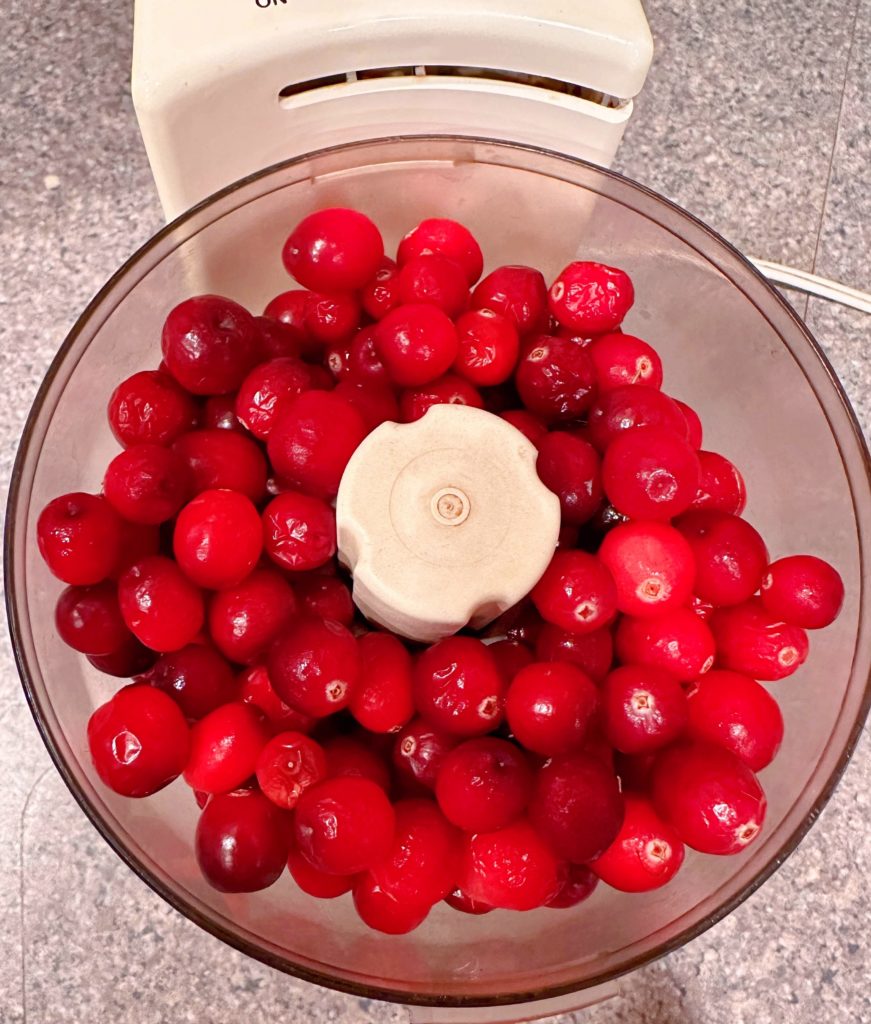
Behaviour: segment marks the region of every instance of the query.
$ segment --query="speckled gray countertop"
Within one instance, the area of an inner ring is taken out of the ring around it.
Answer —
[[[871,0],[648,0],[648,10],[657,45],[657,58],[616,166],[689,208],[749,254],[812,269],[866,289],[871,287],[871,119]],[[176,914],[128,871],[88,824],[49,762],[23,700],[5,638],[0,665],[0,1023],[48,1024],[193,1022],[207,1024],[344,1021],[354,1024],[403,1020],[402,1008],[356,1000],[285,977],[225,947]],[[0,360],[4,400],[0,445],[4,492],[23,420],[48,362],[80,310],[117,265],[161,225],[161,217],[133,114],[128,87],[132,4],[89,0],[44,3],[4,0],[0,14]],[[869,922],[871,912],[871,744],[866,733],[839,788],[816,826],[783,868],[740,908],[694,943],[626,979],[623,997],[576,1016],[589,1024],[769,1024],[857,1024],[871,1021]],[[806,306],[807,321],[828,353],[868,431],[871,426],[871,344],[868,318],[813,300]]]

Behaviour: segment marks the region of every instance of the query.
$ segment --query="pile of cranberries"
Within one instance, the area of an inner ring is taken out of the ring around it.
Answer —
[[[742,517],[744,480],[729,459],[704,449],[697,413],[662,391],[662,363],[651,345],[619,328],[635,297],[628,274],[597,262],[572,262],[550,284],[531,266],[500,266],[482,279],[482,252],[467,228],[447,219],[424,220],[401,241],[395,261],[387,257],[376,224],[357,211],[331,208],[307,216],[287,239],[282,260],[301,288],[280,293],[257,318],[231,300],[207,294],[186,300],[169,313],[162,334],[163,363],[119,383],[108,404],[109,423],[123,450],[108,464],[100,493],[71,493],[53,500],[38,518],[38,545],[48,567],[67,586],[56,603],[59,636],[105,674],[133,680],[91,715],[87,738],[98,777],[117,794],[145,798],[183,775],[200,808],[195,854],[206,880],[224,892],[248,892],[272,885],[286,868],[302,891],[325,900],[350,892],[362,921],[388,934],[410,932],[440,900],[466,913],[573,906],[589,896],[599,880],[629,893],[662,887],[682,866],[685,844],[706,854],[735,854],[760,834],[767,802],[756,776],[776,755],[784,728],[778,705],[763,684],[794,673],[808,656],[807,631],[831,624],[843,600],[843,582],[830,564],[807,554],[771,560],[761,535]],[[334,500],[345,465],[364,437],[386,420],[413,421],[437,403],[471,404],[505,418],[537,446],[540,479],[560,497],[563,527],[553,560],[526,600],[479,635],[466,631],[423,649],[362,621],[337,560]]]

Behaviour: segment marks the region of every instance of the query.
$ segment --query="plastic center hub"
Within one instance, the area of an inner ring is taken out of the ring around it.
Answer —
[[[492,413],[457,405],[438,405],[411,424],[385,423],[370,434],[355,452],[345,471],[337,499],[339,559],[354,573],[354,600],[366,617],[410,639],[433,642],[467,626],[481,628],[528,593],[548,565],[556,546],[560,524],[559,501],[536,476],[536,448],[515,428]]]

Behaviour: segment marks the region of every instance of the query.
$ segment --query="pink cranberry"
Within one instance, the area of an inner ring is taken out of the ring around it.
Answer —
[[[672,879],[682,865],[684,857],[684,846],[677,832],[660,818],[648,800],[641,796],[629,793],[624,796],[625,813],[622,825],[613,843],[591,865],[597,876],[613,888],[626,892],[644,892],[660,888]]]
[[[659,615],[686,604],[691,596],[695,574],[695,565],[692,550],[684,537],[674,527],[658,522],[629,522],[617,526],[607,533],[597,555],[613,577],[616,588],[618,609],[626,614],[644,617]]]
[[[471,305],[473,309],[487,309],[507,317],[513,322],[520,336],[543,332],[548,328],[547,288],[542,274],[534,268],[523,266],[502,266],[491,272],[477,285],[472,295]]]
[[[563,521],[570,524],[580,525],[588,521],[601,505],[603,495],[600,458],[591,444],[567,432],[550,432],[540,440],[537,470],[542,482],[559,497]]]
[[[460,223],[446,218],[431,218],[423,221],[403,238],[399,246],[397,255],[398,263],[402,266],[417,257],[428,255],[437,255],[454,261],[463,269],[466,281],[470,285],[477,281],[483,271],[483,257],[480,247],[471,232]]]
[[[380,268],[369,283],[364,287],[361,293],[361,300],[363,309],[367,316],[376,321],[381,320],[389,312],[399,304],[399,272],[395,262],[385,257]]]
[[[223,429],[203,429],[183,435],[174,442],[172,450],[181,458],[188,468],[192,494],[196,494],[209,489],[227,489],[240,492],[256,503],[266,494],[267,464],[262,451],[255,441],[239,433]]]
[[[155,525],[172,518],[179,510],[189,495],[190,485],[189,474],[183,460],[171,450],[157,444],[141,444],[127,449],[114,458],[107,468],[103,483],[105,497],[121,516],[134,523]]]
[[[548,433],[547,427],[540,418],[523,409],[509,409],[499,413],[500,417],[520,431],[532,444],[538,446]]]
[[[456,826],[469,832],[494,831],[511,823],[525,811],[532,789],[532,769],[526,756],[519,748],[505,740],[494,737],[485,737],[465,741],[448,753],[443,762],[437,778],[436,791],[439,806],[447,819]]]
[[[660,427],[671,431],[684,440],[687,436],[686,421],[675,401],[656,389],[639,384],[628,384],[615,387],[599,395],[590,407],[588,418],[589,440],[603,453],[614,439],[621,434],[639,427]]]
[[[637,337],[620,332],[604,334],[593,339],[588,352],[595,368],[597,389],[601,393],[622,385],[638,384],[657,389],[661,387],[663,378],[662,363],[657,353],[648,343]]]
[[[249,498],[238,492],[227,490],[209,490],[201,493],[181,510],[176,521],[173,536],[173,551],[179,567],[196,585],[209,589],[219,589],[237,585],[248,576],[258,562],[263,546],[263,536],[259,513]]]
[[[350,891],[353,887],[356,875],[346,876],[330,874],[320,871],[312,866],[297,849],[291,848],[288,858],[288,870],[299,888],[307,894],[320,899],[333,899]]]
[[[397,736],[393,750],[393,763],[399,777],[410,783],[415,783],[428,789],[434,789],[439,771],[448,752],[457,745],[458,740],[455,735],[434,727],[421,718],[416,718],[403,728]]]
[[[754,774],[736,755],[720,747],[708,744],[693,743],[674,746],[660,754],[654,770],[652,795],[654,807],[663,820],[673,827],[684,843],[703,853],[723,855],[739,853],[757,837],[763,825],[766,809],[765,795]]]
[[[828,626],[837,618],[844,600],[844,585],[841,576],[828,562],[811,555],[794,555],[777,560],[770,565],[761,583],[761,601],[766,610],[793,625],[808,629],[816,629]]]
[[[194,640],[204,622],[204,606],[201,592],[183,573],[171,559],[157,555],[145,558],[131,566],[120,578],[118,586],[119,605],[127,627],[145,645],[156,651],[165,652],[178,650]]]
[[[236,691],[236,684],[232,669],[225,659],[211,647],[204,644],[194,643],[173,652],[164,654],[138,679],[166,693],[178,704],[187,720],[199,720],[220,706],[234,699]]]
[[[258,439],[266,441],[279,415],[294,397],[309,389],[311,382],[310,370],[301,360],[291,357],[284,357],[257,365],[244,379],[236,396],[235,409],[238,420]]]
[[[294,571],[306,571],[320,567],[330,560],[336,552],[336,533],[335,514],[331,506],[321,499],[294,491],[289,491],[274,498],[265,508],[262,519],[262,528],[266,552],[270,559],[283,568]]]
[[[459,315],[468,306],[469,296],[466,274],[458,263],[441,255],[430,254],[411,257],[401,267],[398,280],[400,304],[421,303],[436,306],[453,319]]]
[[[508,317],[488,309],[476,309],[465,313],[456,320],[459,349],[454,365],[454,371],[478,387],[498,385],[504,382],[511,376],[519,356],[519,341],[516,327]]]
[[[493,730],[502,720],[505,682],[492,656],[485,645],[474,638],[455,636],[441,641],[426,649],[417,658],[412,672],[416,709],[436,727],[456,736],[476,736]]]
[[[523,669],[511,682],[506,699],[506,715],[510,729],[519,743],[536,753],[546,756],[561,754],[582,746],[598,704],[598,693],[592,680],[576,666],[561,662],[537,662]]]
[[[306,288],[321,292],[350,291],[364,287],[375,275],[381,264],[384,254],[383,242],[378,228],[368,217],[354,210],[338,208],[317,211],[304,218],[293,230],[284,245],[282,256],[286,271]]]
[[[167,317],[162,334],[162,353],[169,372],[188,391],[197,395],[223,394],[236,390],[260,357],[259,334],[254,318],[240,305],[226,298],[212,295],[192,297],[176,306]]]
[[[117,440],[124,448],[145,443],[168,444],[181,434],[195,427],[198,412],[196,403],[169,374],[159,371],[141,371],[128,378],[116,387],[110,399],[108,413],[111,429]]]
[[[531,592],[532,599],[538,612],[546,621],[571,632],[588,633],[607,625],[614,619],[617,609],[617,595],[613,579],[607,567],[594,555],[575,550],[558,550],[546,571]]]
[[[383,423],[389,421],[400,421],[399,406],[395,393],[390,386],[374,380],[369,382],[348,379],[340,383],[333,392],[350,403],[357,411],[363,420],[367,433],[375,429]]]
[[[121,615],[115,583],[107,581],[85,587],[67,587],[59,597],[55,611],[55,624],[61,640],[76,651],[90,656],[106,656],[124,648],[132,638]]]
[[[144,797],[155,793],[177,778],[184,768],[189,748],[189,730],[182,713],[174,701],[165,694],[146,685],[134,684],[124,687],[90,716],[87,732],[91,758],[96,772],[105,785],[118,794],[129,797]]]
[[[561,882],[560,889],[545,905],[550,908],[559,909],[566,909],[577,905],[589,898],[597,887],[599,879],[590,869],[583,865],[571,864],[564,864],[560,873]]]
[[[520,642],[507,638],[488,645],[489,652],[495,660],[498,668],[507,684],[511,682],[519,672],[533,662],[534,658],[531,648]]]
[[[595,373],[588,351],[570,340],[542,334],[536,337],[521,353],[515,376],[516,388],[525,407],[544,419],[562,421],[575,419],[587,410],[595,397]]]
[[[602,481],[605,492],[614,507],[623,514],[636,519],[667,520],[687,510],[697,494],[700,476],[699,461],[694,451],[685,440],[664,427],[637,427],[614,438],[606,450],[602,466]]]
[[[312,717],[323,717],[342,710],[349,705],[360,674],[360,656],[356,639],[345,627],[333,621],[302,617],[291,623],[272,646],[267,657],[268,675],[278,696],[287,704]]]
[[[350,292],[337,292],[328,294],[312,293],[306,309],[305,322],[309,335],[323,345],[328,345],[348,339],[360,325],[361,313],[360,302],[356,295]]]
[[[399,402],[400,420],[406,423],[418,420],[434,405],[445,404],[463,405],[475,408],[483,408],[483,401],[477,389],[465,379],[452,374],[446,375],[430,383],[401,391]]]
[[[586,335],[608,332],[619,326],[634,301],[634,290],[629,276],[622,270],[591,261],[575,261],[564,268],[551,286],[548,295],[549,310],[560,324]]]
[[[677,680],[662,669],[647,666],[625,665],[612,671],[606,678],[602,693],[602,706],[606,735],[611,744],[619,751],[630,755],[647,753],[665,746],[679,737],[685,728],[688,714],[684,692]]]
[[[375,733],[395,733],[410,721],[414,713],[411,658],[403,643],[392,634],[373,632],[360,637],[358,644],[361,660],[360,678],[351,700],[350,710],[354,717],[365,729]]]
[[[297,732],[284,732],[272,737],[261,750],[256,765],[256,776],[261,792],[273,803],[286,810],[294,808],[305,790],[324,779],[327,773],[327,759],[323,748],[307,735]]]
[[[710,669],[714,662],[715,644],[710,629],[690,608],[681,607],[652,618],[646,617],[623,616],[618,624],[615,637],[618,660],[625,663],[662,669],[678,680],[687,681],[695,679]]]
[[[243,671],[238,681],[239,687],[238,697],[245,703],[250,704],[266,716],[271,732],[276,734],[284,731],[310,732],[317,720],[290,707],[281,700],[273,688],[265,666],[259,665]]]
[[[208,624],[211,637],[216,646],[229,660],[239,664],[252,664],[260,659],[268,646],[290,621],[296,612],[297,604],[292,588],[279,572],[267,568],[255,570],[239,583],[222,589],[213,595],[208,610]]]
[[[294,592],[299,603],[302,613],[316,617],[336,621],[347,627],[352,625],[356,613],[349,587],[338,577],[315,574],[294,576]]]
[[[678,399],[674,399],[675,404],[677,405],[684,417],[687,429],[687,438],[688,442],[694,450],[699,450],[703,442],[703,427],[698,413],[691,407]]]
[[[460,888],[473,901],[492,907],[514,910],[530,910],[544,905],[555,896],[561,886],[561,865],[554,854],[532,825],[524,818],[496,831],[472,834],[467,837],[461,872]]]
[[[614,645],[611,629],[603,627],[584,634],[566,631],[550,623],[545,623],[538,634],[535,649],[537,659],[541,661],[568,662],[581,669],[595,681],[601,681],[611,669],[614,653]]]
[[[807,635],[802,628],[787,623],[767,610],[757,597],[743,604],[715,610],[709,622],[717,647],[718,667],[745,674],[755,679],[772,681],[784,678],[795,672],[806,660],[809,648]]]
[[[258,759],[270,736],[262,715],[249,704],[237,701],[221,705],[192,726],[190,753],[184,772],[184,779],[192,789],[212,794],[227,793],[242,785],[255,771]]]
[[[691,506],[694,509],[716,510],[733,515],[741,515],[746,504],[746,490],[743,478],[737,468],[725,457],[715,452],[699,451],[698,455],[701,472],[699,490]]]
[[[739,517],[712,509],[690,511],[674,524],[691,546],[696,564],[696,576],[694,591],[699,597],[717,606],[739,604],[749,599],[760,587],[768,562],[768,553],[763,539],[751,525]]]
[[[375,347],[378,357],[385,367],[393,383],[405,387],[414,387],[434,380],[446,373],[455,360],[458,350],[457,332],[449,317],[442,310],[430,305],[417,303],[400,305],[385,316],[376,326]]]

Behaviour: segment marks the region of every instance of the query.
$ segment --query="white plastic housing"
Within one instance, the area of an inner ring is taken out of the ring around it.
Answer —
[[[148,0],[138,0],[134,17],[133,99],[166,216],[173,217],[226,184],[284,159],[339,143],[402,134],[452,134],[487,137],[541,146],[608,165],[613,157],[652,59],[652,39],[639,0],[378,0]]]

